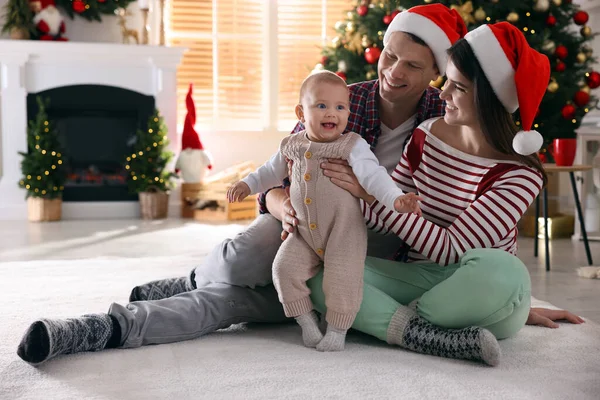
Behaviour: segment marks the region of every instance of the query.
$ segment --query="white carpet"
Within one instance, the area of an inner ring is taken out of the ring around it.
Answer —
[[[359,398],[558,399],[600,399],[600,326],[590,321],[580,326],[563,325],[555,330],[528,326],[515,338],[500,342],[503,355],[500,367],[492,368],[472,363],[415,354],[385,344],[365,335],[350,333],[345,352],[324,354],[302,347],[299,328],[294,324],[279,326],[240,326],[188,342],[129,350],[112,350],[99,353],[87,353],[60,357],[36,369],[21,361],[16,354],[16,348],[22,334],[29,324],[38,317],[68,317],[90,312],[105,312],[110,302],[126,302],[131,287],[148,280],[184,274],[195,261],[190,258],[153,258],[147,259],[107,258],[69,261],[0,262],[0,399],[144,399]]]

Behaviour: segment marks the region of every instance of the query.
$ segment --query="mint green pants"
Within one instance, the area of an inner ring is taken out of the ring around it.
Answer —
[[[365,262],[364,293],[360,309],[352,328],[387,341],[387,330],[392,317],[401,305],[406,305],[420,297],[417,308],[417,313],[432,324],[445,328],[457,329],[472,326],[478,326],[488,329],[499,339],[507,338],[516,334],[525,324],[530,310],[531,284],[527,269],[518,258],[502,250],[494,249],[474,249],[466,252],[457,264],[442,267],[437,264],[412,264],[368,257]],[[322,271],[308,282],[312,300],[316,310],[324,314],[326,310],[326,302],[322,287],[323,275]]]

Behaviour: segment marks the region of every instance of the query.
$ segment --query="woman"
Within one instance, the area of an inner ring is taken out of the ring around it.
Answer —
[[[494,366],[500,361],[497,340],[514,335],[527,323],[537,323],[535,309],[529,322],[531,289],[528,271],[516,255],[517,222],[546,182],[546,175],[536,153],[541,143],[541,135],[529,130],[546,89],[550,73],[548,59],[529,47],[522,33],[510,23],[481,26],[450,47],[446,73],[448,80],[440,97],[447,102],[445,117],[426,121],[415,131],[393,176],[404,191],[418,192],[422,199],[423,217],[389,211],[347,178],[343,166],[337,172],[325,171],[331,179],[365,201],[365,217],[373,227],[387,233],[395,233],[407,244],[406,263],[370,258],[366,261],[364,299],[353,327],[386,341],[415,351],[455,358],[477,359]],[[322,292],[322,274],[309,282],[315,307],[322,313],[326,309]],[[511,115],[519,107],[522,131],[515,126]],[[449,329],[445,334],[438,327]]]

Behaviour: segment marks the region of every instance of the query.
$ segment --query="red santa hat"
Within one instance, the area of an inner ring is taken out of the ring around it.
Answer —
[[[182,134],[182,150],[189,148],[193,149],[204,150],[198,134],[194,128],[196,121],[195,104],[192,95],[193,88],[193,84],[190,83],[188,92],[186,98],[186,105],[187,113],[185,118],[183,131]]]
[[[519,108],[522,130],[518,132],[513,141],[513,148],[518,154],[527,155],[537,152],[543,144],[543,139],[539,132],[531,129],[539,106],[546,91],[550,75],[550,64],[547,57],[530,47],[521,31],[513,25],[507,22],[502,22],[491,25],[483,25],[468,33],[465,38],[470,45],[495,93],[508,112],[513,113]]]
[[[385,33],[383,41],[385,47],[388,42],[392,33],[400,31],[410,33],[418,37],[425,42],[432,51],[441,75],[444,75],[448,58],[447,51],[453,44],[467,33],[467,28],[462,18],[458,12],[441,4],[430,4],[413,7],[398,14],[389,25]]]

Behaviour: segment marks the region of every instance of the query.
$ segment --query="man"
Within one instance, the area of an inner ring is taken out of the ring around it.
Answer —
[[[93,351],[114,347],[128,348],[148,344],[158,344],[191,339],[240,322],[282,322],[287,320],[272,283],[271,266],[281,242],[297,223],[288,196],[283,188],[276,188],[260,197],[261,215],[243,232],[217,246],[207,258],[186,277],[156,281],[133,288],[128,305],[112,304],[108,314],[94,314],[66,320],[43,319],[33,323],[25,334],[18,349],[19,356],[31,364],[39,364],[57,355],[82,351]],[[378,80],[350,85],[351,114],[346,128],[363,136],[371,145],[381,164],[391,172],[399,162],[404,145],[414,129],[423,121],[443,114],[445,105],[439,98],[439,90],[429,87],[429,82],[444,74],[446,63],[446,50],[467,31],[459,14],[439,4],[415,7],[398,15],[389,26],[384,39],[384,49],[378,64]],[[368,255],[381,257],[402,256],[401,245],[395,236],[386,237],[372,233],[369,237]],[[341,186],[353,190],[359,187],[351,170],[344,162],[333,160],[324,165],[325,173]],[[539,324],[543,315],[531,313],[529,322]],[[570,315],[547,315],[552,318],[577,317]],[[294,133],[304,128],[299,124]],[[543,324],[553,323],[548,319]]]

